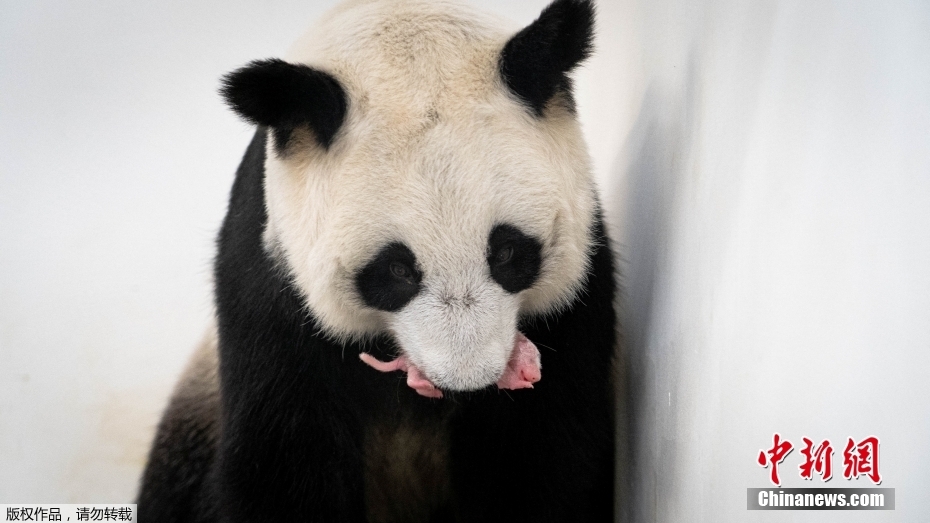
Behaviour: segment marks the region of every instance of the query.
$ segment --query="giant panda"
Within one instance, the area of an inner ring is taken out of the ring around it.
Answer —
[[[574,105],[569,73],[591,53],[594,6],[586,0],[555,0],[533,23],[519,31],[466,6],[443,0],[354,0],[333,9],[285,58],[255,61],[225,76],[221,93],[234,111],[257,127],[237,172],[214,263],[216,326],[195,355],[159,425],[137,500],[142,522],[611,522],[614,486],[614,410],[613,355],[616,338],[614,263]]]

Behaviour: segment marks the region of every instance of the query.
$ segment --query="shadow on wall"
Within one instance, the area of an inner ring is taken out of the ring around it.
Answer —
[[[665,270],[673,243],[677,191],[688,171],[698,124],[699,85],[696,76],[699,59],[692,53],[688,61],[688,69],[679,89],[670,89],[654,79],[646,89],[636,121],[612,170],[613,185],[607,188],[607,216],[620,261],[620,297],[619,312],[622,328],[622,343],[618,365],[621,382],[618,423],[618,492],[617,521],[624,522],[657,520],[657,488],[665,489],[662,495],[667,496],[668,479],[657,480],[656,473],[673,470],[676,448],[673,441],[652,439],[642,436],[665,434],[677,423],[676,410],[656,409],[660,393],[655,387],[660,383],[677,383],[678,379],[657,379],[659,374],[670,377],[680,373],[670,347],[655,346],[649,339],[668,274]]]

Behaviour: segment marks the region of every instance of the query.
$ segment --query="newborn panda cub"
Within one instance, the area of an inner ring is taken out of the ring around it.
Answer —
[[[225,76],[222,93],[233,110],[257,128],[236,175],[214,265],[216,324],[181,380],[159,426],[139,492],[139,518],[145,522],[562,522],[613,521],[614,405],[612,362],[616,336],[614,266],[574,105],[569,73],[591,53],[594,13],[589,0],[557,0],[520,31],[468,7],[444,0],[353,0],[334,8],[284,58],[255,61]]]

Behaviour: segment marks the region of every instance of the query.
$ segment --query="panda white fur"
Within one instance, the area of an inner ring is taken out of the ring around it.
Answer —
[[[255,61],[225,77],[223,93],[233,110],[259,127],[238,171],[219,239],[215,268],[217,335],[205,341],[178,387],[160,425],[138,497],[140,521],[252,522],[269,521],[608,521],[612,519],[614,406],[611,377],[615,331],[613,263],[579,126],[575,116],[568,73],[590,53],[594,7],[586,0],[555,0],[534,23],[518,32],[458,3],[434,0],[355,0],[334,9],[282,60]]]

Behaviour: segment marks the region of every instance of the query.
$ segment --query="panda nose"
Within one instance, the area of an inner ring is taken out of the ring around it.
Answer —
[[[439,299],[442,304],[449,308],[462,308],[467,309],[472,307],[476,301],[475,295],[471,291],[467,291],[460,295],[452,293],[444,292],[439,295]]]

